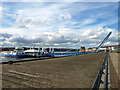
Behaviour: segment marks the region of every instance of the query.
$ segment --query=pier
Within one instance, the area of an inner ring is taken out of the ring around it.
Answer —
[[[105,57],[105,53],[104,52],[102,53],[93,53],[80,55],[68,56],[70,57],[53,58],[49,59],[32,61],[28,62],[22,62],[11,64],[13,65],[7,64],[3,64],[2,67],[2,82],[3,88],[91,88],[93,84],[99,69],[102,63],[103,58]]]

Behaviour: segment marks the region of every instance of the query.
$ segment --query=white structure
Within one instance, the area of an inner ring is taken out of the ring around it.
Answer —
[[[34,56],[38,56],[39,55],[39,51],[34,49],[29,49],[31,50],[25,50],[24,53],[28,55]]]

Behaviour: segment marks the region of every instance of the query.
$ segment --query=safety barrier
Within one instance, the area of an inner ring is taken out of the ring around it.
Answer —
[[[105,88],[105,90],[109,89],[108,88],[108,52],[106,52],[106,55],[102,64],[96,78],[92,87],[93,90],[97,88],[100,88],[100,84],[104,84],[102,88]],[[102,80],[102,77],[103,73],[105,77],[104,76],[104,80]],[[102,71],[105,69],[105,72]]]
[[[73,55],[78,55],[90,53],[96,53],[94,52],[72,52],[74,53],[66,52],[67,53],[62,52],[60,53],[45,53],[44,56],[49,56],[62,55],[66,56]]]

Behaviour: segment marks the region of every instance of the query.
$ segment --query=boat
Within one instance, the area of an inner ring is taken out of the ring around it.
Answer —
[[[38,47],[38,50],[37,50],[33,48],[32,49],[26,50],[24,51],[25,55],[28,55],[30,57],[38,57],[42,56],[42,52]]]
[[[9,57],[14,57],[25,58],[29,57],[27,58],[35,57],[39,57],[43,55],[43,50],[39,50],[41,49],[39,47],[38,50],[34,49],[35,48],[31,48],[28,50],[24,50],[24,48],[20,48],[16,47],[15,50],[11,51],[6,51],[1,53],[3,54],[0,56]]]
[[[8,51],[2,52],[1,56],[6,57],[18,57],[23,58],[24,57],[28,57],[28,55],[24,53],[24,49],[22,48],[20,48],[16,47],[15,50],[12,51]]]

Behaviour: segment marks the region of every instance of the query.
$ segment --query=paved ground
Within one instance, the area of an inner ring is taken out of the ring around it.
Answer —
[[[118,53],[110,53],[110,57],[114,66],[115,70],[117,74],[118,75],[119,75],[118,72]],[[119,67],[120,67],[120,66],[119,65]]]
[[[99,69],[102,62],[102,58],[103,58],[105,54],[103,53],[98,53],[94,54],[90,54],[75,56],[64,57],[58,58],[49,59],[43,60],[26,62],[16,63],[12,65],[4,64],[2,67],[3,70],[2,75],[3,75],[2,82],[3,88],[90,88],[92,85],[94,81]]]
[[[119,69],[120,71],[119,67],[120,69],[119,62],[119,54],[117,53],[110,53],[110,80],[111,88],[116,88],[120,87],[120,83],[119,85],[120,80],[120,76]]]

